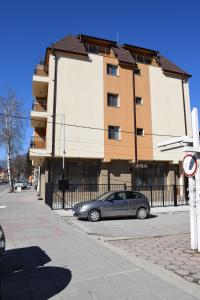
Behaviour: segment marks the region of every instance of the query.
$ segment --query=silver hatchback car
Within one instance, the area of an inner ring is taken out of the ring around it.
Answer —
[[[111,192],[107,192],[96,199],[89,201],[82,202],[78,203],[73,207],[74,215],[80,218],[84,218],[94,222],[98,221],[102,218],[107,217],[130,216],[135,216],[139,219],[145,219],[150,212],[150,207],[148,199],[141,193],[133,191],[113,191]]]

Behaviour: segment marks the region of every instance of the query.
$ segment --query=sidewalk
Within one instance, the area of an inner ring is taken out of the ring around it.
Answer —
[[[22,193],[6,194],[0,201],[0,205],[6,205],[5,209],[0,210],[0,216],[1,224],[5,232],[7,247],[6,245],[7,253],[0,259],[1,279],[1,300],[19,299],[21,300],[28,299],[61,299],[88,300],[113,299],[117,300],[134,299],[138,300],[143,299],[153,300],[164,299],[189,300],[200,299],[200,290],[198,286],[172,276],[171,283],[152,274],[139,265],[134,263],[115,253],[97,241],[89,237],[62,219],[62,217],[52,211],[41,201],[37,200],[36,191],[23,191]]]

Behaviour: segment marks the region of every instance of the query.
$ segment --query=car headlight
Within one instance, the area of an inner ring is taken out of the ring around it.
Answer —
[[[85,205],[84,205],[80,207],[80,211],[86,211],[87,210],[87,206]]]

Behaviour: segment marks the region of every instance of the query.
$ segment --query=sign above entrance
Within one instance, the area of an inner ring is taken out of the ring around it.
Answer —
[[[194,155],[193,155],[189,153],[188,154],[187,153],[183,159],[183,169],[185,176],[189,177],[193,177],[196,174],[198,165],[197,166],[197,161]]]

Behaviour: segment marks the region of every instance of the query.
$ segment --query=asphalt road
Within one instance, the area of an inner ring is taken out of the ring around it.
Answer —
[[[8,184],[0,184],[0,196],[1,198],[1,194],[4,194],[4,191],[8,190],[9,186]]]
[[[136,238],[158,236],[180,234],[184,233],[188,233],[190,229],[189,226],[189,210],[184,212],[155,213],[147,219],[143,220],[138,220],[134,218],[107,219],[96,223],[85,220],[79,220],[74,217],[65,217],[66,221],[73,224],[86,233],[90,235],[99,236],[105,239],[120,238]]]

